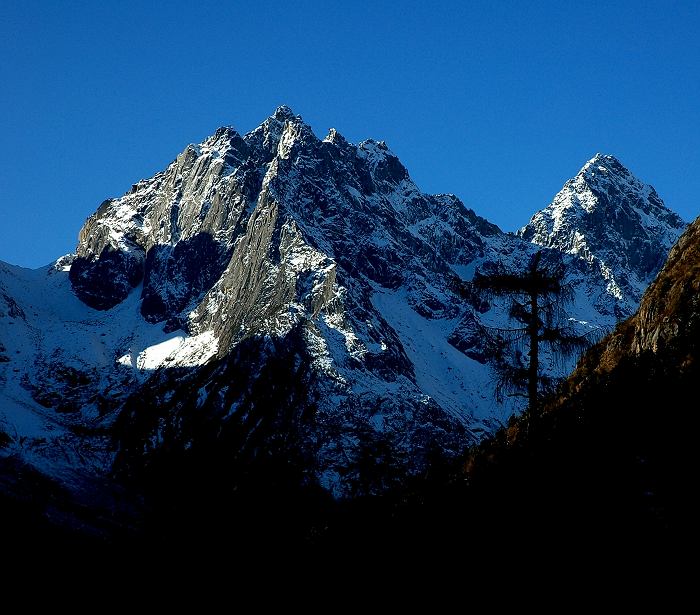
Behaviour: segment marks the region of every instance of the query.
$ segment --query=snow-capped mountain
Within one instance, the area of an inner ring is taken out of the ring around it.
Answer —
[[[337,495],[380,490],[422,469],[431,454],[455,455],[518,409],[514,401],[504,407],[493,400],[493,376],[482,352],[479,322],[504,325],[508,316],[500,304],[457,296],[453,278],[470,279],[476,269],[495,261],[516,269],[544,244],[554,254],[564,250],[578,296],[569,316],[587,326],[612,326],[618,316],[629,314],[639,296],[620,294],[626,270],[636,289],[648,281],[661,263],[680,220],[665,208],[654,192],[608,161],[608,175],[594,183],[591,162],[522,233],[531,243],[499,229],[469,210],[453,195],[423,195],[389,147],[372,139],[353,146],[334,129],[322,140],[288,107],[282,107],[246,136],[224,127],[200,144],[188,146],[166,170],[136,184],[126,196],[105,201],[81,229],[76,253],[36,272],[9,266],[0,267],[0,429],[10,435],[4,451],[16,452],[51,474],[112,471],[126,477],[139,475],[168,457],[217,459],[235,471],[260,466],[295,467],[295,480],[319,485]],[[592,213],[606,205],[603,220],[593,224],[576,210],[583,194]],[[564,225],[588,247],[576,250],[557,235]],[[639,204],[631,195],[638,187],[647,200]],[[606,229],[606,219],[624,221]],[[664,238],[653,244],[653,228]]]
[[[667,208],[652,186],[640,182],[614,156],[598,154],[588,161],[577,175],[566,183],[550,205],[535,214],[530,222],[517,233],[525,240],[581,257],[595,267],[608,282],[606,293],[598,307],[602,310],[610,295],[618,300],[617,316],[629,316],[637,307],[644,291],[654,278],[663,264],[670,249],[688,225],[679,216]]]

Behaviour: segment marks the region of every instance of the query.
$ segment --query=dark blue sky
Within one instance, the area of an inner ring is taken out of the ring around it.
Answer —
[[[79,227],[106,197],[122,195],[134,182],[163,169],[189,142],[198,142],[221,125],[233,125],[243,133],[255,127],[281,103],[288,104],[322,136],[333,126],[354,143],[369,137],[387,141],[425,192],[454,192],[478,212],[510,231],[526,223],[596,151],[615,154],[639,177],[655,186],[668,205],[690,221],[700,210],[700,2],[482,2],[276,2],[170,2],[2,2],[0,10],[0,260],[36,267],[74,249]]]

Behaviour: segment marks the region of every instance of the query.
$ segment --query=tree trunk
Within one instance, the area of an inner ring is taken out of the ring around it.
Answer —
[[[538,269],[540,253],[538,252],[533,261],[531,274],[533,283],[530,295],[530,302],[531,318],[529,335],[530,339],[528,374],[529,427],[529,433],[532,438],[539,415],[538,398],[539,356],[539,306],[538,301],[539,295],[538,291],[539,273]]]

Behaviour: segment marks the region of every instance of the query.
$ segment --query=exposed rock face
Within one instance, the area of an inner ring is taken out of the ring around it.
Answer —
[[[635,335],[633,349],[635,353],[669,351],[680,354],[697,343],[700,324],[700,221],[696,220],[688,229],[671,251],[667,261],[658,277],[646,293],[635,319]],[[681,363],[678,369],[684,369]]]
[[[656,356],[659,363],[656,369],[657,373],[673,372],[680,377],[688,369],[696,369],[700,323],[700,220],[696,220],[688,228],[671,251],[666,262],[656,278],[644,295],[637,313],[619,326],[612,334],[597,347],[598,352],[582,364],[582,369],[591,369],[600,374],[606,374],[618,369],[621,362],[632,361],[640,357],[652,358]],[[584,386],[574,376],[572,380],[576,387]]]
[[[568,181],[549,206],[534,215],[529,224],[519,231],[520,236],[531,242],[581,256],[600,272],[608,282],[607,292],[619,300],[621,311],[616,315],[623,316],[633,312],[647,286],[654,278],[663,264],[669,250],[686,227],[686,223],[676,214],[667,208],[652,186],[639,182],[614,156],[597,154],[582,169],[576,177]]]

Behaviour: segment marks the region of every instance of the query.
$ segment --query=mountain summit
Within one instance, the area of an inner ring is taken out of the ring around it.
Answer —
[[[281,480],[320,487],[339,497],[381,491],[424,470],[431,455],[454,456],[520,409],[516,400],[502,406],[493,399],[494,384],[480,326],[507,326],[509,312],[500,303],[457,294],[453,279],[470,280],[475,270],[499,263],[515,270],[545,245],[545,258],[564,258],[577,298],[569,317],[585,328],[611,325],[634,309],[642,288],[655,273],[683,222],[665,208],[653,189],[634,179],[615,159],[600,156],[591,161],[517,237],[479,217],[455,196],[422,194],[397,156],[380,140],[350,144],[334,129],[323,141],[288,107],[280,107],[256,129],[244,135],[226,126],[201,143],[188,145],[164,171],[136,183],[126,195],[103,202],[81,229],[76,252],[39,271],[0,266],[0,421],[10,441],[6,448],[52,475],[115,473],[124,479],[176,480],[157,473],[205,466],[229,485]],[[543,357],[551,375],[564,376],[573,365],[563,367]]]
[[[667,208],[653,187],[638,180],[613,155],[596,154],[573,179],[569,180],[548,206],[535,214],[527,225],[518,232],[519,236],[530,242],[582,257],[596,267],[608,282],[608,293],[618,299],[625,312],[631,313],[639,303],[642,294],[662,266],[671,247],[677,240],[687,225],[679,216]]]

